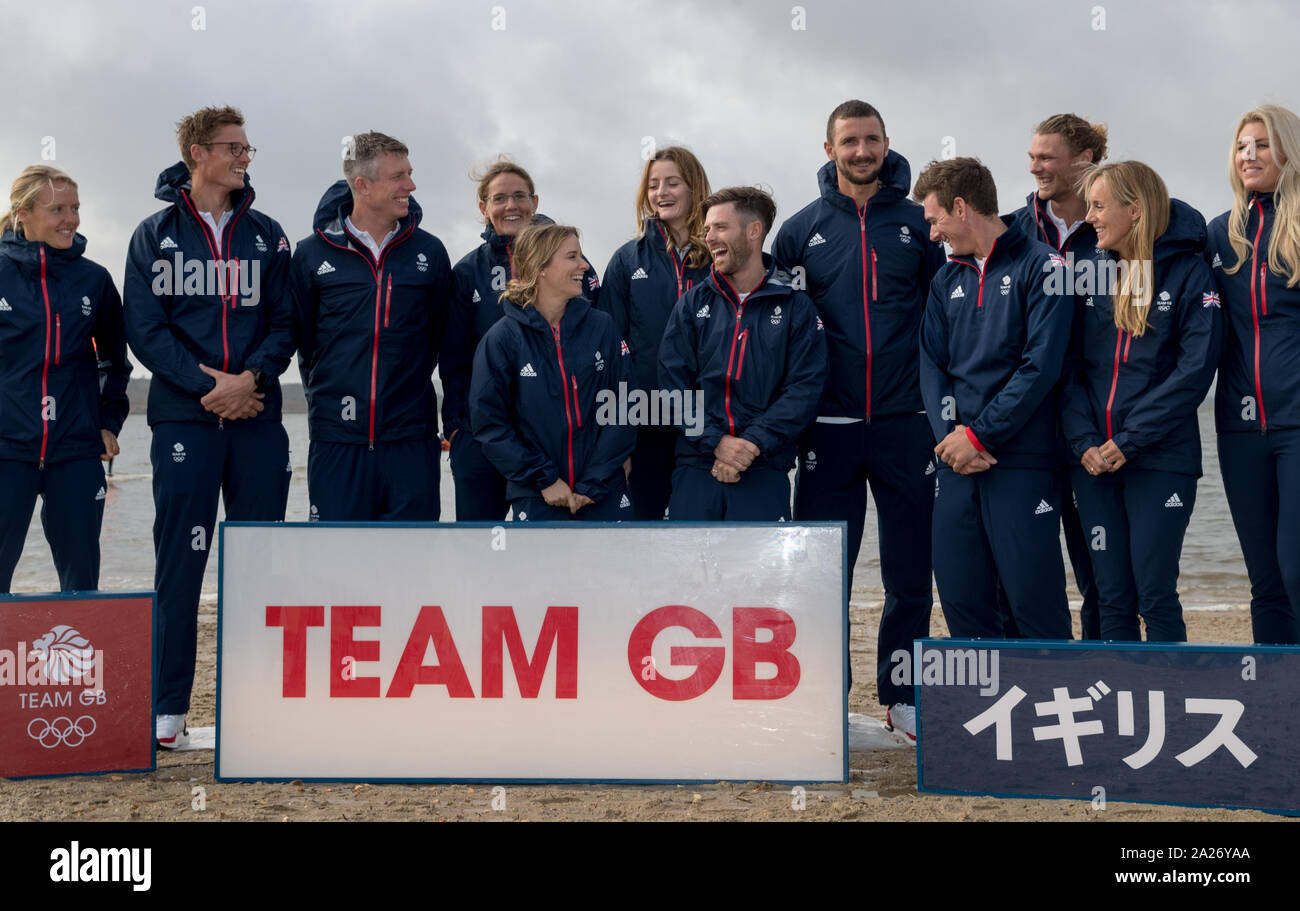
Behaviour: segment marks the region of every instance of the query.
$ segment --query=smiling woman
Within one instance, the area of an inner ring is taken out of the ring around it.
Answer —
[[[6,391],[6,405],[0,412],[0,592],[8,592],[38,494],[45,499],[41,517],[63,590],[94,590],[99,579],[99,534],[106,492],[100,461],[118,455],[117,437],[128,411],[126,388],[131,368],[127,359],[120,298],[106,270],[83,257],[87,240],[76,232],[80,224],[78,185],[64,173],[48,166],[31,166],[12,185],[9,212],[0,218],[0,367],[0,387]]]

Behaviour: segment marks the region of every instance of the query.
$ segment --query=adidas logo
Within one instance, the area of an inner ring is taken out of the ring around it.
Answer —
[[[159,248],[164,250],[167,249],[175,249],[178,245],[170,236],[166,236],[159,244]]]
[[[315,273],[318,275],[324,275],[336,271],[334,267],[326,261],[323,261]]]
[[[1174,493],[1166,500],[1164,506],[1167,508],[1182,508],[1184,504],[1176,493]]]
[[[950,295],[950,299],[964,298],[965,294],[963,289],[959,284]]]
[[[620,508],[628,508],[631,506],[630,501],[627,495],[623,494],[620,501]]]
[[[709,318],[710,314],[710,309],[708,304],[705,304],[696,314],[696,318],[703,319]]]
[[[1222,263],[1220,255],[1216,253],[1213,258],[1212,264],[1212,268],[1222,268]]]
[[[1053,508],[1044,500],[1040,500],[1040,502],[1036,508],[1034,514],[1039,515],[1054,511]]]
[[[826,240],[819,233],[815,233],[806,246],[809,248],[826,243]]]
[[[933,461],[929,461],[927,465],[926,469],[924,473],[927,476],[934,474],[936,470],[935,466]]]
[[[536,372],[531,363],[526,363],[519,373],[520,377],[535,377],[537,376]]]
[[[2,297],[0,297],[0,312],[12,312],[12,308],[10,304]]]
[[[638,268],[632,275],[630,280],[645,279],[649,277],[643,268]]]
[[[95,499],[97,501],[106,500],[106,490],[104,486],[101,486],[96,494]]]
[[[473,303],[477,303],[481,302],[481,296],[476,288],[473,293],[472,300]]]

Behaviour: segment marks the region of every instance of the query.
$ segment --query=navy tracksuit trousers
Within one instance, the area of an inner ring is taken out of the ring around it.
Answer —
[[[678,433],[674,428],[649,426],[639,428],[636,447],[631,456],[631,470],[628,479],[629,494],[636,521],[660,521],[666,516],[672,491],[672,478],[676,461],[675,450]]]
[[[846,520],[848,524],[848,581],[851,591],[854,567],[860,551],[866,518],[868,485],[876,506],[881,572],[885,595],[877,642],[877,691],[881,705],[914,702],[913,688],[891,683],[891,656],[899,649],[911,654],[914,639],[928,636],[932,609],[931,518],[935,464],[933,435],[924,414],[894,416],[846,424],[816,423],[801,442],[800,470],[796,476],[794,514],[796,521]]]
[[[1060,547],[1060,487],[1053,471],[998,466],[972,475],[958,475],[942,464],[935,475],[933,525],[933,567],[940,600],[951,636],[967,638],[1002,638],[1007,633],[998,607],[999,583],[1004,591],[1011,620],[1020,637],[1039,639],[1071,639],[1071,623],[1065,593],[1064,570]]]
[[[281,422],[230,422],[220,425],[192,422],[161,422],[154,425],[151,452],[155,514],[153,532],[156,558],[155,581],[157,608],[155,615],[155,646],[156,714],[182,714],[188,712],[195,668],[198,603],[209,552],[213,545],[219,495],[223,499],[227,521],[283,521],[291,476],[287,435]]]
[[[510,507],[507,495],[507,481],[486,458],[479,443],[468,430],[459,430],[452,436],[449,455],[455,490],[455,521],[478,521],[499,522],[504,520]]]
[[[634,518],[633,508],[621,472],[609,485],[611,492],[601,500],[584,507],[575,514],[571,513],[567,507],[549,506],[541,496],[518,497],[511,501],[514,520],[521,522],[559,522],[566,521],[589,522],[607,522],[630,521]]]
[[[1265,433],[1245,432],[1218,434],[1218,450],[1225,491],[1251,583],[1251,615],[1254,642],[1262,644],[1295,644],[1300,642],[1300,429],[1283,429]]]
[[[1083,528],[1090,548],[1098,591],[1102,640],[1141,642],[1139,615],[1146,624],[1147,641],[1186,642],[1186,630],[1176,587],[1182,546],[1195,501],[1197,480],[1193,475],[1130,466],[1094,477],[1079,465],[1072,470],[1072,481]]]
[[[312,441],[309,446],[308,477],[311,521],[354,522],[392,521],[437,522],[440,516],[440,471],[441,445],[437,438],[376,444],[372,451],[367,444]]]
[[[723,483],[712,477],[710,469],[682,464],[673,471],[672,492],[669,505],[669,518],[674,521],[788,521],[790,517],[790,486],[787,473],[773,468],[752,467],[740,475],[737,483]]]
[[[46,464],[42,470],[36,462],[0,460],[0,592],[9,593],[14,572],[21,555],[37,497],[42,496],[41,521],[63,591],[88,591],[97,589],[100,563],[99,538],[106,492],[103,464],[98,457]]]

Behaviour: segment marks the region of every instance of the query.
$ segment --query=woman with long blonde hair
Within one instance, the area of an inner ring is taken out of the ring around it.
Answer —
[[[631,353],[630,391],[656,389],[659,348],[674,304],[686,292],[709,276],[711,261],[704,239],[704,200],[712,193],[705,170],[694,154],[682,146],[670,146],[658,150],[645,162],[635,201],[637,236],[616,250],[603,276],[601,308],[611,314]],[[668,506],[677,433],[671,427],[639,427],[637,446],[630,459],[629,494],[637,521],[662,520]]]
[[[1104,281],[1087,296],[1079,294],[1071,370],[1061,398],[1062,426],[1075,461],[1072,481],[1083,528],[1089,534],[1098,593],[1102,640],[1141,641],[1140,617],[1145,623],[1147,641],[1186,641],[1186,632],[1177,591],[1179,559],[1201,472],[1200,434],[1196,410],[1208,391],[1220,351],[1221,315],[1210,271],[1201,258],[1206,236],[1205,220],[1188,205],[1170,198],[1160,175],[1142,162],[1126,161],[1094,166],[1083,176],[1088,222],[1097,231],[1097,273]]]
[[[559,225],[532,226],[519,233],[514,247],[514,275],[501,295],[505,316],[490,327],[475,353],[468,408],[474,435],[486,458],[507,481],[507,493],[516,521],[614,521],[631,517],[623,464],[635,442],[635,428],[614,421],[609,404],[625,376],[624,347],[609,315],[595,310],[582,295],[588,264],[582,254],[577,228]]]
[[[26,168],[11,186],[9,210],[0,217],[0,387],[5,394],[0,410],[0,592],[8,593],[38,495],[43,498],[41,519],[63,590],[94,590],[98,585],[100,563],[99,536],[107,490],[101,462],[119,454],[117,438],[128,412],[127,385],[130,376],[120,296],[106,269],[84,257],[87,239],[78,233],[80,204],[77,184],[65,173],[43,164]]]
[[[1237,122],[1229,158],[1229,182],[1233,192],[1233,207],[1210,222],[1207,252],[1225,312],[1225,341],[1216,390],[1215,413],[1219,456],[1225,491],[1250,578],[1253,638],[1258,643],[1294,644],[1300,641],[1300,443],[1300,117],[1284,107],[1265,104],[1245,113]]]

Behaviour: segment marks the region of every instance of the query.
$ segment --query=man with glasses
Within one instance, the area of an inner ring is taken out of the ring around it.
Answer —
[[[161,749],[183,746],[195,666],[198,601],[216,519],[218,495],[223,495],[227,520],[283,521],[290,477],[287,435],[281,422],[281,394],[277,377],[286,369],[294,351],[292,306],[286,290],[291,248],[279,223],[251,207],[254,195],[246,170],[257,150],[249,145],[240,111],[226,107],[200,109],[176,124],[182,160],[160,174],[154,195],[169,205],[143,221],[132,236],[126,265],[124,308],[129,343],[141,362],[152,372],[147,417],[153,432],[151,455],[156,513],[153,531],[156,561],[155,678],[156,739]]]

